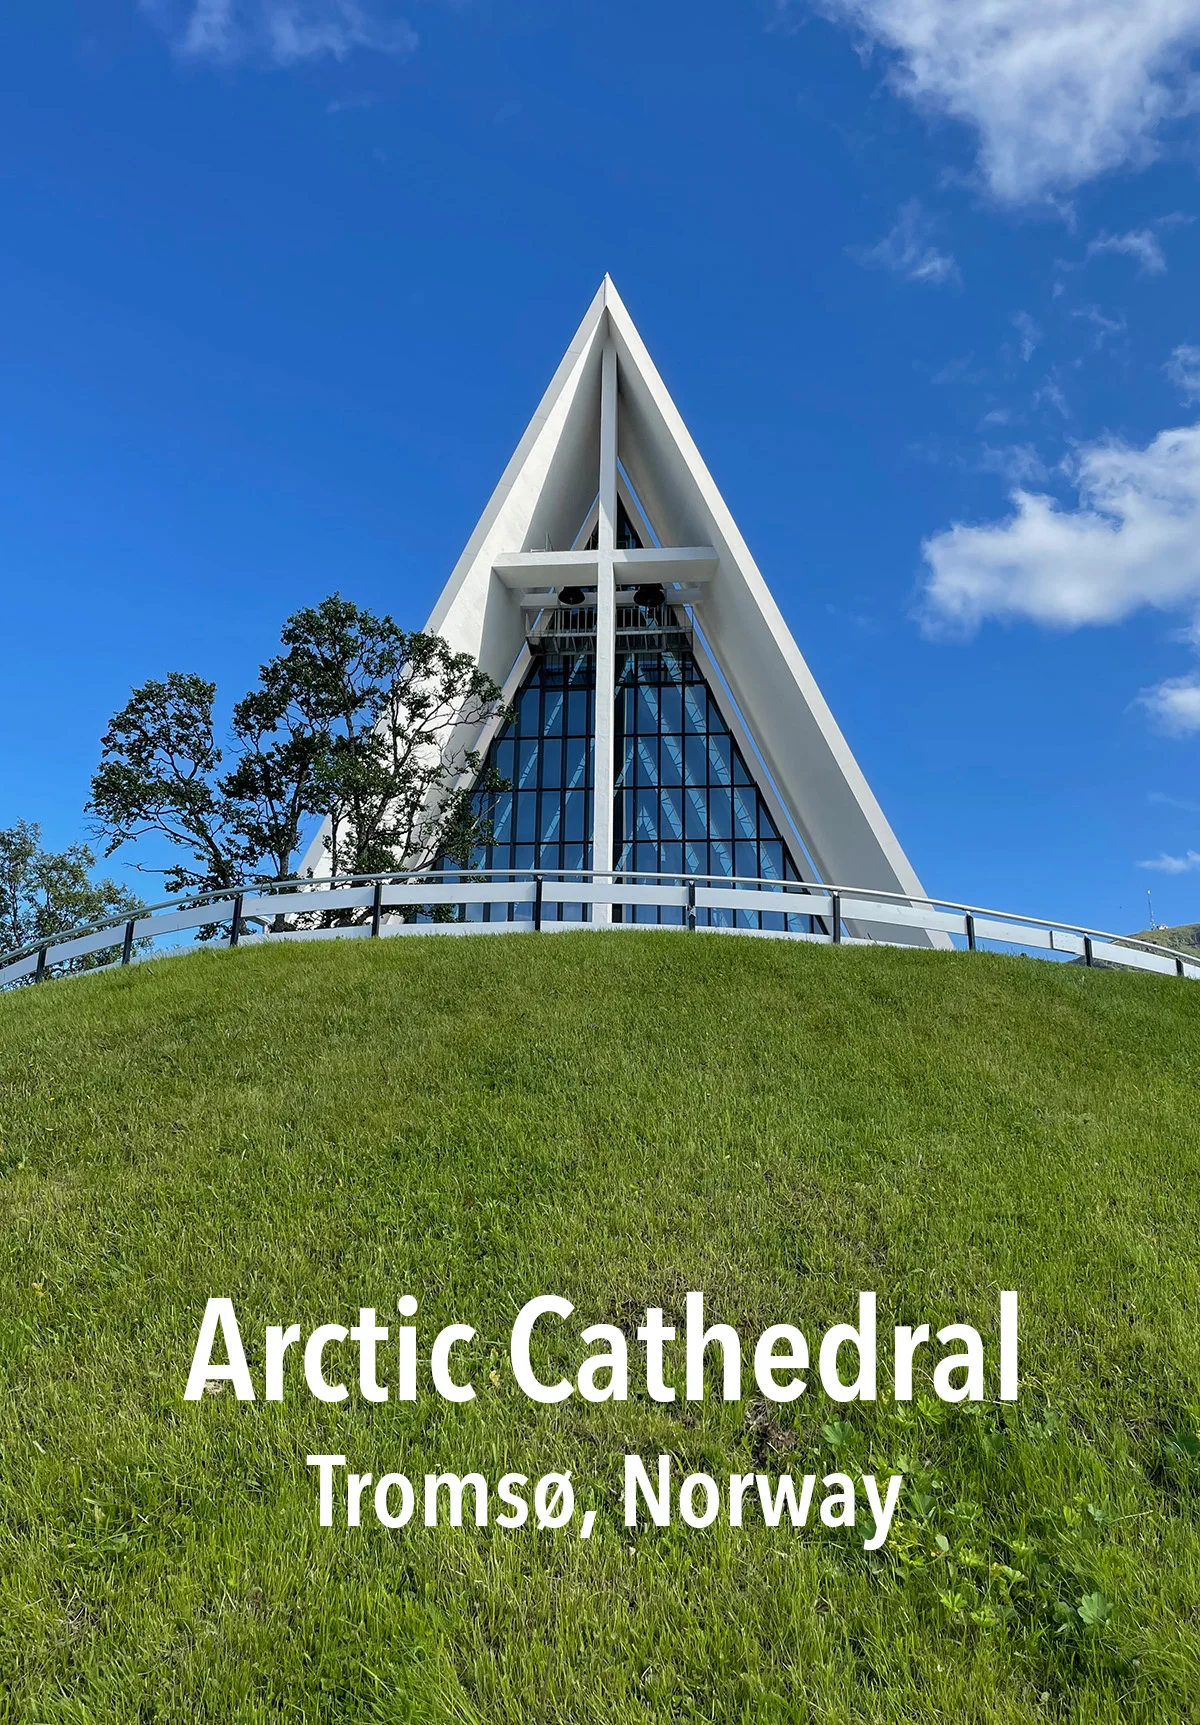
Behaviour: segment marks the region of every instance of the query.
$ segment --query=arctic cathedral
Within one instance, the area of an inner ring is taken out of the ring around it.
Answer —
[[[605,277],[425,626],[491,674],[516,716],[466,740],[512,789],[486,798],[495,840],[471,860],[478,869],[715,882],[849,884],[921,899],[922,887],[868,786],[612,282]],[[556,921],[681,920],[683,911],[658,905],[575,903],[566,883],[553,913]],[[829,932],[818,918],[729,907],[701,910],[700,921],[768,931]],[[529,906],[475,905],[465,914],[491,920],[529,915]],[[317,835],[307,861],[319,873],[323,839]]]

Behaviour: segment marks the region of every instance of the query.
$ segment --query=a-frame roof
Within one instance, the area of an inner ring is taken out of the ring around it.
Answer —
[[[704,553],[712,568],[687,601],[718,679],[715,691],[751,738],[767,773],[821,880],[923,897],[921,885],[846,742],[610,277],[605,276],[430,616],[427,627],[472,656],[503,686],[526,645],[518,569],[532,586],[542,568],[549,586],[566,578],[551,567],[573,544],[597,494],[602,354],[608,341],[615,347],[618,384],[617,453],[623,470],[661,546]]]

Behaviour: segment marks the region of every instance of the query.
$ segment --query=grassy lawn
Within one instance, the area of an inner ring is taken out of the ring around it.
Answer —
[[[189,955],[0,997],[0,1720],[33,1725],[167,1721],[507,1722],[722,1721],[1172,1722],[1200,1719],[1200,1109],[1200,986],[1025,960],[615,932],[534,938],[393,940]],[[652,1403],[637,1380],[628,1403],[534,1405],[514,1385],[504,1351],[515,1310],[535,1294],[563,1293],[578,1309],[565,1334],[706,1291],[709,1315],[749,1337],[786,1320],[815,1336],[877,1289],[881,1324],[971,1322],[993,1337],[1001,1288],[1021,1292],[1022,1393],[1017,1404],[830,1404],[816,1388],[766,1423],[751,1402]],[[370,1303],[391,1323],[398,1294],[419,1296],[422,1343],[443,1323],[471,1323],[477,1401],[320,1405],[299,1388],[280,1404],[182,1396],[205,1299],[234,1298],[258,1381],[265,1324],[345,1322]],[[889,1542],[874,1555],[848,1530],[624,1528],[620,1476],[625,1452],[672,1453],[684,1470],[903,1471],[907,1479]],[[362,1471],[571,1471],[596,1532],[320,1528],[308,1452],[343,1452]],[[1101,1621],[1085,1622],[1079,1602],[1099,1594]]]

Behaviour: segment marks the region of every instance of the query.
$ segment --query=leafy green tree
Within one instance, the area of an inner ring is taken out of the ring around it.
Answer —
[[[293,877],[307,821],[327,816],[330,872],[364,874],[421,869],[443,857],[466,866],[472,853],[492,837],[488,793],[503,788],[498,780],[477,783],[481,758],[468,744],[485,721],[503,713],[500,690],[468,654],[456,653],[438,636],[403,631],[390,617],[378,617],[335,595],[288,618],[281,635],[281,652],[261,667],[258,684],[234,706],[228,763],[216,739],[213,715],[215,684],[178,671],[141,685],[107,728],[88,806],[110,854],[121,845],[155,834],[186,854],[163,870],[170,890],[214,890]]]
[[[223,754],[215,739],[213,713],[216,685],[195,675],[171,671],[164,680],[151,680],[134,690],[126,706],[114,716],[102,740],[102,761],[93,779],[88,810],[95,818],[95,831],[106,840],[106,857],[124,844],[151,835],[163,836],[186,853],[188,860],[146,871],[163,874],[169,892],[219,890],[237,884],[243,877],[245,845],[234,826],[218,772]]]
[[[288,740],[300,737],[320,739],[311,761],[310,809],[329,819],[327,843],[332,873],[369,874],[425,868],[446,855],[465,865],[472,851],[490,840],[490,821],[476,803],[474,792],[500,789],[499,784],[476,785],[481,757],[466,744],[489,718],[501,714],[501,690],[467,653],[455,653],[440,636],[401,630],[390,617],[379,618],[336,595],[289,618],[282,635],[283,652],[263,667],[255,711],[271,717]]]
[[[293,876],[306,820],[313,812],[317,767],[325,751],[324,737],[299,714],[279,707],[274,694],[260,687],[243,698],[233,710],[233,740],[237,755],[236,763],[219,783],[225,818],[236,839],[235,854],[243,871],[249,869],[257,879],[282,880]]]
[[[77,843],[58,853],[42,850],[40,825],[21,821],[0,831],[0,955],[96,923],[108,917],[142,909],[142,901],[112,880],[92,878],[96,858],[87,846]],[[69,961],[68,969],[84,969],[108,962],[108,954],[95,954]]]

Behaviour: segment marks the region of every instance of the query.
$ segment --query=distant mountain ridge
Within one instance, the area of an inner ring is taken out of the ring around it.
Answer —
[[[1130,937],[1155,943],[1162,946],[1179,949],[1200,949],[1200,923],[1173,927],[1144,930]]]

